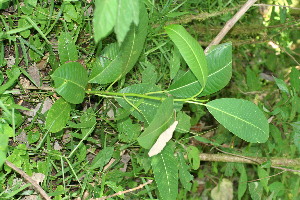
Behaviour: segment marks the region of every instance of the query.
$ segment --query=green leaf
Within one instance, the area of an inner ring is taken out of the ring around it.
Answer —
[[[170,78],[173,79],[176,75],[180,67],[180,60],[181,56],[179,51],[178,48],[175,47],[172,51],[172,59],[170,61]]]
[[[115,25],[116,23],[117,12],[118,6],[118,1],[116,0],[96,0],[95,3],[95,8],[93,21],[94,33],[95,42],[98,43],[98,42],[109,34]]]
[[[193,38],[182,26],[178,25],[170,25],[166,27],[165,28],[166,32],[179,50],[182,56],[197,79],[203,87],[204,88],[206,84],[208,73],[207,64],[204,52],[202,48],[199,44],[198,41]]]
[[[118,42],[121,43],[122,43],[128,31],[129,31],[130,25],[134,19],[134,17],[137,17],[138,19],[139,11],[139,1],[137,0],[120,0],[122,1],[118,1],[118,7],[117,11],[116,24],[114,30],[117,36]],[[138,16],[134,16],[134,14],[136,15]]]
[[[138,124],[132,123],[132,121],[128,116],[128,118],[118,121],[117,127],[119,132],[118,137],[122,142],[126,142],[128,143],[136,141],[137,138],[141,131],[141,126]]]
[[[248,67],[246,69],[246,79],[249,92],[250,91],[256,91],[260,90],[260,81],[258,76],[253,70]]]
[[[137,107],[139,110],[134,109],[125,99],[121,98],[116,99],[118,102],[123,108],[127,110],[133,109],[135,110],[131,113],[134,117],[143,122],[145,122],[148,124],[152,121],[157,110],[160,104],[160,102],[156,100],[146,99],[137,98],[133,97],[127,97],[127,100]],[[150,92],[159,91],[159,89],[156,85],[143,83],[141,84],[131,85],[131,86],[124,88],[118,92],[122,93],[127,93],[144,94]]]
[[[105,148],[99,152],[98,153],[93,160],[90,167],[91,170],[98,168],[99,168],[99,171],[102,171],[103,167],[108,163],[112,156],[114,151],[114,148],[112,147],[107,147]]]
[[[173,97],[167,97],[161,104],[158,109],[156,114],[155,114],[154,118],[149,125],[141,135],[137,139],[139,143],[143,148],[150,149],[153,145],[161,133],[165,131],[174,121],[173,109],[174,109],[173,101]]]
[[[63,64],[68,61],[77,61],[78,59],[78,52],[74,41],[70,33],[66,32],[62,32],[58,38],[58,49],[60,61]]]
[[[178,175],[177,160],[174,156],[174,150],[173,145],[172,143],[168,143],[161,153],[152,157],[151,161],[151,165],[154,173],[155,181],[157,184],[159,192],[160,198],[162,200],[175,200],[178,194]]]
[[[82,102],[85,96],[85,90],[88,80],[88,78],[87,73],[85,69],[80,63],[75,62],[71,62],[62,65],[57,69],[55,71],[51,76],[54,81],[56,92],[62,96],[63,98],[69,102],[74,104],[78,104]]]
[[[176,131],[181,133],[185,133],[189,132],[191,127],[191,122],[190,124],[191,117],[186,114],[185,112],[181,111],[177,114],[176,118],[178,122],[178,124],[176,128]]]
[[[189,146],[187,149],[187,154],[189,161],[192,166],[193,171],[194,170],[197,170],[200,166],[200,153],[197,147],[193,146]]]
[[[216,92],[220,90],[225,87],[228,83],[231,77],[232,71],[232,47],[231,43],[226,43],[216,46],[210,50],[206,56],[207,62],[208,74],[206,86],[200,95],[203,96],[211,94]],[[176,81],[169,87],[168,92],[173,95],[177,97],[188,98],[198,94],[202,87],[200,83],[195,76],[191,71],[187,71],[181,78]]]
[[[288,96],[290,94],[289,91],[287,84],[282,80],[275,77],[274,78],[275,82],[278,87],[282,93],[283,92],[286,93]]]
[[[201,94],[201,96],[205,96],[211,94],[212,94],[224,88],[229,82],[231,78],[232,74],[232,44],[230,43],[225,43],[215,46],[212,47],[206,55],[208,72],[207,82],[204,89]]]
[[[260,182],[266,191],[267,192],[269,191],[268,184],[268,182],[270,178],[267,177],[269,177],[269,173],[267,171],[260,167],[258,167],[257,170],[258,176],[260,180]]]
[[[133,67],[137,61],[143,49],[144,42],[146,38],[147,33],[148,19],[147,12],[143,4],[141,3],[140,21],[137,27],[132,23],[130,30],[126,36],[120,48],[118,56],[114,59],[102,70],[98,70],[98,73],[93,73],[89,81],[90,83],[107,84],[115,81],[126,75]]]
[[[70,116],[71,107],[69,103],[67,102],[62,98],[60,98],[54,103],[48,112],[46,120],[45,128],[49,130],[50,132],[54,133],[59,131],[63,129],[65,126]]]
[[[269,124],[262,111],[252,102],[240,99],[228,98],[223,98],[221,99],[213,100],[205,105],[211,114],[215,117],[217,121],[234,134],[242,139],[252,143],[262,143],[266,142],[269,136]]]
[[[291,86],[295,88],[297,92],[300,92],[300,71],[294,67],[291,70],[291,72],[289,76],[290,76],[290,80]]]
[[[2,94],[8,89],[16,82],[18,78],[21,74],[20,70],[18,69],[20,68],[14,67],[13,66],[12,70],[7,70],[6,73],[9,78],[9,79],[4,85],[0,86],[0,95]]]
[[[236,163],[236,167],[240,174],[239,182],[238,187],[238,199],[242,199],[242,198],[244,195],[246,191],[247,187],[247,175],[244,165],[240,163]]]
[[[192,181],[194,177],[189,173],[189,166],[187,165],[181,152],[178,153],[179,165],[179,175],[180,181],[184,188],[188,191],[192,190],[191,189],[192,185],[191,181]]]
[[[174,96],[178,97],[187,98],[192,97],[198,94],[202,87],[201,86],[201,85],[193,73],[189,70],[184,75],[171,85],[168,89],[168,93],[169,93]]]
[[[260,200],[262,196],[263,191],[262,184],[261,186],[260,182],[252,182],[248,184],[249,189],[249,193],[250,193],[252,199],[255,200]]]

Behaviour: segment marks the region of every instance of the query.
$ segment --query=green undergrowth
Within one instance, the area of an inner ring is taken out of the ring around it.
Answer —
[[[0,1],[1,22],[0,43],[0,120],[0,199],[24,199],[28,196],[42,198],[41,193],[24,179],[26,174],[39,183],[48,196],[53,199],[96,199],[101,197],[111,199],[160,199],[164,200],[187,199],[294,199],[299,195],[299,176],[300,125],[299,114],[300,110],[299,27],[297,16],[290,7],[298,6],[292,1],[279,1],[282,6],[251,7],[224,39],[223,43],[205,49],[224,25],[242,5],[240,1],[141,1],[135,0],[49,1],[26,0],[22,1]],[[24,172],[20,174],[10,167],[10,162]],[[246,159],[232,162],[229,159],[242,157]],[[267,1],[265,3],[272,4],[277,2]]]

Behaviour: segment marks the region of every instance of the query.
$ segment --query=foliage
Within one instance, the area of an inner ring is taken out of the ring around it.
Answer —
[[[1,67],[0,82],[0,106],[1,110],[0,133],[0,166],[1,198],[20,198],[34,192],[29,184],[21,184],[16,174],[4,162],[10,161],[30,176],[41,174],[46,177],[40,181],[42,187],[53,199],[96,198],[107,196],[131,188],[142,189],[134,192],[122,194],[116,197],[122,199],[198,199],[210,197],[214,199],[265,199],[280,198],[287,199],[299,196],[299,177],[288,171],[272,178],[271,175],[281,172],[268,161],[259,165],[245,165],[240,163],[202,162],[199,157],[203,153],[215,154],[219,151],[245,156],[266,157],[298,158],[300,148],[299,104],[300,82],[300,72],[295,63],[298,54],[289,45],[299,45],[295,36],[300,30],[288,29],[279,34],[272,27],[293,25],[295,17],[285,8],[270,7],[269,14],[260,16],[256,8],[250,10],[223,43],[212,47],[205,53],[203,49],[214,37],[210,31],[201,32],[195,27],[205,25],[206,30],[228,21],[234,14],[227,9],[238,9],[240,1],[165,1],[112,0],[46,2],[33,0],[0,2],[2,30],[0,34],[0,63]],[[255,38],[262,38],[277,44],[280,49],[273,49],[266,43],[235,46]],[[243,35],[234,35],[234,31],[243,32],[242,23],[264,26],[259,30]],[[155,180],[152,184],[139,187],[149,179]],[[267,71],[271,71],[273,76],[268,76]]]

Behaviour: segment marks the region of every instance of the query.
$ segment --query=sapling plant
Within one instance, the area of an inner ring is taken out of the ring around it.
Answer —
[[[180,25],[170,25],[165,27],[165,31],[174,45],[175,51],[179,52],[173,56],[181,56],[189,68],[184,73],[178,74],[179,69],[170,69],[172,76],[168,87],[159,86],[154,83],[140,83],[121,88],[117,91],[113,91],[113,86],[126,76],[136,64],[142,52],[147,35],[148,23],[147,12],[142,2],[136,10],[138,15],[131,14],[133,23],[128,23],[129,30],[119,28],[121,22],[117,20],[115,25],[107,22],[104,26],[99,20],[113,20],[107,18],[107,11],[102,9],[106,6],[116,10],[117,5],[102,2],[96,5],[96,13],[94,17],[94,35],[97,43],[110,32],[113,26],[119,42],[109,44],[102,50],[100,56],[95,58],[90,71],[77,61],[78,57],[76,48],[68,32],[61,33],[59,40],[59,54],[61,65],[55,70],[51,76],[54,82],[55,91],[62,97],[53,104],[47,115],[45,127],[50,133],[55,133],[63,129],[69,120],[72,105],[82,103],[87,96],[94,95],[109,99],[115,99],[118,103],[116,119],[120,131],[125,128],[134,129],[137,133],[126,133],[128,138],[121,138],[125,142],[129,142],[140,145],[142,151],[149,152],[154,178],[159,190],[159,194],[162,199],[176,199],[178,190],[178,169],[179,162],[185,162],[181,155],[187,153],[176,141],[171,141],[172,132],[188,133],[191,125],[186,123],[190,117],[182,109],[184,104],[194,104],[206,107],[218,122],[238,137],[250,143],[263,143],[267,141],[269,136],[269,125],[264,113],[253,103],[244,99],[226,98],[210,100],[209,96],[225,87],[231,79],[232,69],[232,47],[231,42],[213,46],[205,53],[197,41]],[[96,121],[80,122],[86,125],[81,129],[83,133],[83,139],[94,130]],[[180,178],[181,181],[192,181],[192,176],[187,172],[179,172],[180,175],[187,174],[187,179]],[[185,183],[181,183],[189,190],[192,185]],[[102,168],[103,164],[99,166],[95,165],[95,161],[91,168]],[[106,88],[102,90],[94,90],[94,88]],[[131,116],[135,118],[136,122],[132,122]]]
[[[222,39],[234,24],[253,4],[256,0],[248,0],[243,7],[235,0],[225,4],[222,0],[208,3],[203,1],[143,1],[136,0],[46,1],[28,0],[1,4],[0,10],[10,15],[0,17],[4,27],[0,32],[0,65],[6,69],[0,75],[0,182],[8,185],[0,188],[0,198],[20,198],[24,195],[34,195],[32,188],[45,199],[107,199],[116,197],[120,199],[160,199],[164,200],[205,198],[220,199],[247,198],[258,199],[263,196],[270,199],[285,196],[297,196],[300,182],[295,169],[282,168],[281,166],[295,167],[300,166],[300,160],[285,158],[296,156],[300,148],[299,107],[299,70],[292,67],[288,80],[281,77],[262,80],[256,75],[262,72],[256,61],[264,64],[265,58],[254,44],[251,48],[239,47],[233,37],[220,44]],[[196,26],[210,28],[201,22],[209,17],[211,26],[227,23],[214,40],[204,31],[196,30]],[[283,181],[270,181],[274,170],[293,171],[292,175],[285,173],[279,176]],[[8,66],[6,56],[12,54],[15,58],[15,63]],[[251,25],[254,16],[251,10],[244,20]],[[33,179],[37,175],[46,177],[38,184]],[[18,174],[30,184],[21,184]],[[251,39],[252,32],[239,40]],[[258,91],[271,88],[277,92]],[[286,186],[295,183],[293,191]],[[230,13],[238,9],[236,15],[232,17]],[[251,65],[243,64],[246,57]],[[5,10],[14,5],[16,10]],[[195,14],[195,5],[200,8]],[[252,27],[263,27],[258,23]],[[10,51],[5,45],[14,47]],[[237,68],[247,69],[245,73]],[[244,31],[240,27],[234,31]],[[267,32],[272,30],[264,26]]]

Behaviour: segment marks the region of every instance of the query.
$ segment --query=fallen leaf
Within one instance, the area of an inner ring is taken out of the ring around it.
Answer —
[[[178,121],[174,121],[174,123],[159,136],[157,140],[148,153],[149,157],[156,155],[161,152],[166,145],[166,144],[172,137],[176,127],[178,123]]]
[[[40,86],[41,82],[40,81],[40,76],[39,69],[35,66],[37,65],[34,65],[28,68],[28,73],[31,77],[32,79],[35,83],[35,85]]]

